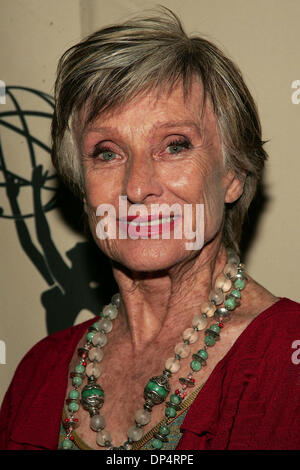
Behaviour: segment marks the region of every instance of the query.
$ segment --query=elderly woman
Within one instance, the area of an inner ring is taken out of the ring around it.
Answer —
[[[1,448],[16,449],[295,449],[300,447],[299,418],[299,370],[292,359],[293,343],[299,336],[300,305],[286,298],[277,298],[248,275],[238,256],[243,220],[252,199],[266,159],[256,107],[237,67],[213,44],[198,36],[188,37],[175,14],[165,10],[159,17],[148,17],[101,29],[67,51],[60,60],[56,85],[56,106],[52,128],[54,165],[63,179],[82,199],[95,242],[109,258],[119,290],[96,319],[50,336],[37,344],[21,362],[4,401],[1,417]]]

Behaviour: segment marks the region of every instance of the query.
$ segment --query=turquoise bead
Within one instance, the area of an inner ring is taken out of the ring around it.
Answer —
[[[208,346],[214,346],[215,342],[215,338],[211,336],[207,335],[204,340],[205,344]]]
[[[69,411],[73,412],[77,412],[79,409],[79,405],[78,403],[74,401],[75,402],[70,402],[68,406]]]
[[[84,373],[85,371],[85,367],[81,364],[79,364],[75,366],[75,369],[74,369],[76,373]]]
[[[69,398],[72,399],[79,399],[80,394],[79,393],[77,390],[71,390],[69,393]]]
[[[90,331],[87,335],[87,341],[91,342],[93,337],[94,336],[96,332],[94,331]]]
[[[208,357],[208,354],[206,350],[202,349],[200,349],[197,353],[197,355],[201,357],[202,359],[206,361]]]
[[[219,334],[220,332],[220,326],[219,328],[218,324],[212,324],[209,328],[209,330],[213,331],[214,333]]]
[[[67,439],[66,438],[63,442],[62,447],[63,445],[63,449],[71,449],[73,446],[73,442],[71,440]]]
[[[169,435],[170,431],[170,428],[166,425],[161,425],[159,429],[159,433],[160,435],[165,436]]]
[[[81,396],[83,399],[91,396],[96,395],[102,397],[104,397],[104,392],[102,388],[94,388],[90,389],[83,389]]]
[[[172,394],[170,397],[170,402],[175,405],[179,405],[180,404],[182,400],[180,396],[175,394]]]
[[[236,289],[235,289],[231,291],[230,295],[238,299],[241,299],[241,294],[240,290]]]
[[[81,386],[83,381],[82,382],[82,378],[80,377],[75,376],[74,378],[73,376],[72,382],[73,386]]]
[[[151,443],[152,447],[156,449],[161,449],[163,445],[163,442],[156,438],[152,440]]]
[[[169,392],[162,386],[158,385],[157,383],[151,380],[150,380],[146,386],[146,390],[152,391],[157,393],[161,398],[165,399],[167,396]]]
[[[234,282],[234,286],[236,289],[243,290],[245,287],[245,281],[243,279],[239,278]]]
[[[234,310],[236,306],[236,299],[233,297],[229,297],[225,300],[225,304],[224,304],[226,309],[229,310]]]
[[[171,407],[167,407],[165,411],[165,415],[170,418],[171,418],[175,417],[177,413],[176,409],[170,406]]]
[[[192,370],[194,371],[198,371],[200,370],[202,365],[200,361],[194,360],[190,363],[190,365]]]
[[[96,330],[99,331],[99,324],[100,323],[96,322],[91,326]]]

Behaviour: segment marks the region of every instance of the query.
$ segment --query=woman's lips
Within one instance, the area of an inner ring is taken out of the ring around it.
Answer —
[[[161,234],[165,232],[169,232],[174,229],[175,224],[179,223],[181,219],[181,216],[171,216],[167,215],[154,216],[149,215],[147,216],[128,216],[127,218],[123,218],[117,219],[117,223],[121,231],[125,232],[129,235],[139,236],[149,238],[149,236],[154,235]]]

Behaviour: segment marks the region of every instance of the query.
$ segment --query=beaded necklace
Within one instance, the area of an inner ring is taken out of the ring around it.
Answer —
[[[113,295],[111,302],[102,309],[100,320],[89,327],[85,345],[78,349],[79,361],[70,375],[73,388],[70,392],[66,401],[69,413],[68,417],[63,420],[63,425],[66,431],[62,449],[72,449],[74,439],[72,432],[80,425],[76,414],[81,406],[90,413],[90,427],[96,434],[96,444],[108,450],[130,450],[133,443],[139,441],[143,436],[143,427],[150,422],[152,407],[164,402],[170,392],[169,378],[180,370],[181,360],[187,358],[191,351],[190,345],[198,340],[198,331],[206,329],[203,347],[193,354],[189,372],[186,377],[179,377],[180,386],[170,396],[165,408],[165,420],[154,434],[151,444],[154,449],[162,449],[164,443],[168,442],[168,435],[170,431],[168,424],[177,415],[187,394],[187,389],[195,386],[194,374],[198,373],[206,364],[208,357],[208,348],[212,347],[220,338],[220,333],[226,321],[230,320],[230,313],[240,304],[241,292],[246,286],[245,266],[241,264],[238,256],[233,252],[228,250],[227,257],[227,262],[222,273],[217,276],[213,289],[210,293],[208,302],[203,303],[200,308],[200,314],[195,315],[192,321],[192,327],[185,330],[182,335],[183,341],[177,344],[174,349],[174,356],[167,359],[162,374],[151,378],[144,388],[144,405],[135,414],[135,424],[129,428],[127,433],[128,439],[119,447],[113,447],[111,433],[106,428],[105,418],[98,412],[104,403],[104,389],[96,382],[102,371],[100,364],[103,357],[103,349],[107,343],[107,335],[113,329],[113,321],[117,317],[121,299],[119,293]],[[81,391],[81,398],[79,389],[82,385],[86,375],[87,383]],[[208,324],[210,318],[216,319],[217,323]]]

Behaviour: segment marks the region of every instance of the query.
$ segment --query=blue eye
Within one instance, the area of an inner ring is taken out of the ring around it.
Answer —
[[[183,149],[187,149],[190,148],[190,144],[187,140],[183,139],[185,140],[180,140],[172,142],[167,146],[168,152],[168,153],[173,154],[179,154]]]
[[[109,149],[110,148],[103,147],[103,148],[96,146],[92,155],[93,157],[98,158],[96,157],[100,158],[105,161],[109,161],[114,160],[117,156],[117,154]]]
[[[112,160],[116,157],[116,154],[114,152],[108,151],[103,151],[99,154],[102,155],[103,160],[107,161]]]

